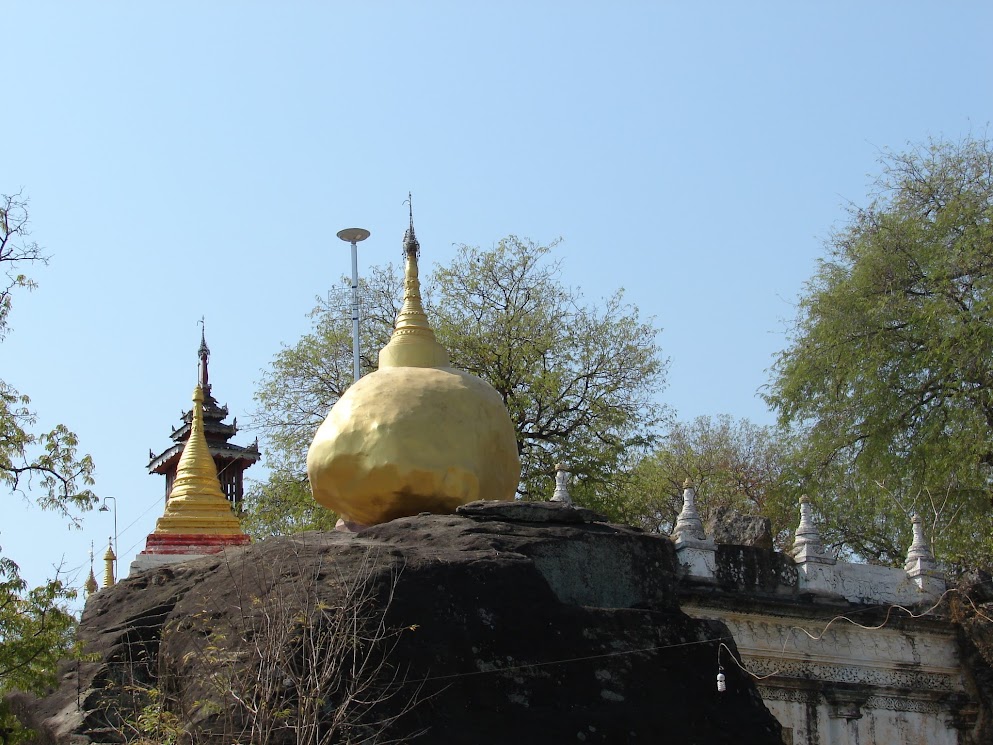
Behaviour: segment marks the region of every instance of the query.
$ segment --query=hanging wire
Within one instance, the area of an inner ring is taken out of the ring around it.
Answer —
[[[118,533],[118,539],[139,521],[144,517],[154,508],[161,503],[161,496],[156,496],[145,510],[127,526]],[[140,545],[145,539],[145,537],[140,537],[135,543],[123,552],[123,556],[129,554],[132,550]]]
[[[518,671],[533,668],[545,667],[636,654],[644,654],[659,651],[708,644],[712,644],[716,641],[733,640],[733,637],[726,636],[702,640],[613,652],[541,662],[529,663],[486,670],[437,676],[430,676],[417,680],[418,684],[429,682],[462,678]]]

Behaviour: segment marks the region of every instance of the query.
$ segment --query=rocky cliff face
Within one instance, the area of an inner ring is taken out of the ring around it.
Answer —
[[[358,534],[312,533],[265,541],[215,557],[147,571],[92,596],[85,609],[79,635],[92,659],[66,669],[61,687],[26,714],[39,729],[39,742],[119,742],[143,734],[154,739],[184,731],[195,741],[313,742],[404,741],[459,744],[502,743],[780,743],[780,729],[747,678],[727,668],[727,692],[717,692],[717,643],[735,646],[723,624],[691,619],[678,609],[675,554],[668,539],[596,521],[591,513],[561,504],[475,503],[454,516],[423,516],[399,519]]]

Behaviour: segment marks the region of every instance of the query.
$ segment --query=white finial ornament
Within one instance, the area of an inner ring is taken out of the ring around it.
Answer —
[[[904,567],[905,571],[922,570],[933,570],[937,568],[937,563],[925,537],[921,518],[915,512],[912,517],[913,540],[907,555]]]
[[[809,556],[822,556],[826,554],[818,531],[813,519],[813,513],[810,498],[803,494],[799,501],[801,515],[800,522],[796,530],[792,553],[795,558],[800,559]]]
[[[706,537],[703,525],[695,506],[695,492],[691,480],[687,478],[684,483],[683,496],[683,504],[671,536],[679,540],[691,539],[704,541]]]
[[[550,501],[555,502],[562,502],[568,504],[572,504],[572,500],[568,490],[568,481],[570,473],[566,469],[566,465],[559,463],[554,467],[556,468],[555,487],[552,497]]]
[[[716,572],[716,556],[717,546],[713,539],[706,536],[702,522],[695,508],[695,491],[689,478],[684,481],[683,504],[671,535],[675,547],[677,558],[685,574],[699,581],[712,582]]]

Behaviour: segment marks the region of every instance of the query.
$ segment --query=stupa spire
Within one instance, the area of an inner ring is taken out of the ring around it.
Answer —
[[[937,563],[924,533],[922,519],[917,513],[913,513],[912,518],[913,541],[908,551],[904,567],[906,571],[921,570],[937,570]]]
[[[558,462],[555,466],[556,471],[554,492],[550,501],[555,502],[564,502],[568,504],[572,504],[572,500],[568,490],[568,481],[570,475],[565,464]]]
[[[447,351],[437,340],[424,311],[420,291],[418,261],[420,246],[415,233],[412,212],[412,201],[408,193],[409,213],[409,226],[404,236],[403,247],[405,262],[404,297],[402,306],[396,318],[393,333],[389,342],[379,353],[379,367],[448,367],[450,363]]]
[[[91,547],[89,553],[90,567],[88,576],[84,584],[84,588],[87,598],[99,590],[94,571],[94,552],[93,543],[91,540]]]
[[[802,495],[799,500],[799,506],[801,515],[800,522],[795,532],[792,554],[796,561],[803,562],[813,559],[834,561],[833,557],[828,553],[823,544],[814,518],[811,500],[807,495]]]
[[[199,385],[203,390],[205,395],[209,395],[210,391],[209,381],[208,366],[210,351],[205,339],[205,319],[203,316],[199,322],[202,327],[201,334],[201,343],[198,352],[200,361],[198,381]]]
[[[113,549],[113,543],[112,538],[108,538],[108,547],[103,557],[105,565],[103,584],[105,588],[113,586],[116,581],[114,573],[114,562],[117,558]]]
[[[419,255],[420,248],[419,243],[416,238],[412,213],[412,196],[409,191],[407,201],[409,213],[409,225],[404,237],[404,252],[405,256],[411,248],[415,253],[415,257]]]
[[[155,533],[175,533],[197,535],[230,535],[242,533],[240,525],[222,491],[213,458],[210,453],[204,432],[203,416],[204,390],[199,384],[192,393],[194,403],[190,434],[181,456],[165,513],[157,522]]]
[[[702,521],[695,506],[695,489],[690,478],[686,478],[683,485],[683,504],[672,533],[673,538],[677,541],[684,541],[688,539],[699,541],[706,541],[706,535]]]

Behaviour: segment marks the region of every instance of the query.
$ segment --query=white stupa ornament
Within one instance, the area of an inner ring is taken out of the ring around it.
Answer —
[[[824,558],[828,557],[813,519],[813,510],[809,496],[804,495],[799,499],[799,504],[801,516],[800,521],[795,533],[792,554],[797,561],[804,561],[810,558]]]
[[[918,514],[914,513],[912,517],[913,540],[908,552],[904,566],[905,571],[926,570],[937,570],[937,563],[924,534],[922,520]]]
[[[555,502],[562,502],[568,504],[572,504],[572,500],[568,490],[568,482],[570,474],[566,469],[565,464],[559,463],[554,467],[556,468],[555,487],[552,497],[550,501]]]
[[[699,541],[704,541],[706,537],[703,525],[695,506],[695,490],[691,481],[688,477],[684,482],[683,497],[683,504],[671,536],[678,541],[689,539]]]

